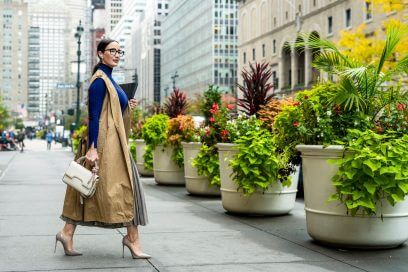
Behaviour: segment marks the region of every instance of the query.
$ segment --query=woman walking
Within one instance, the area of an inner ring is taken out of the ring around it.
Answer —
[[[137,225],[147,225],[147,219],[146,209],[143,191],[135,164],[128,148],[128,137],[130,129],[130,113],[137,105],[137,101],[133,97],[129,100],[125,93],[112,78],[112,71],[118,64],[124,53],[121,49],[118,42],[108,39],[104,39],[98,44],[97,53],[100,61],[95,68],[89,89],[88,102],[89,120],[88,135],[83,136],[75,159],[85,155],[88,168],[94,166],[96,162],[99,167],[98,174],[100,178],[94,196],[90,198],[81,200],[79,192],[69,186],[67,187],[61,219],[65,221],[65,226],[56,236],[56,243],[60,241],[67,256],[78,256],[83,254],[73,249],[73,237],[77,225],[94,226],[109,228],[127,228],[127,235],[122,239],[123,255],[125,246],[129,249],[133,258],[142,259],[150,258],[150,256],[142,252]]]

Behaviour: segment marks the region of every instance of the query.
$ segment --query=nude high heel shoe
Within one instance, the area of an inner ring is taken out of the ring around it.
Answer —
[[[55,245],[54,254],[56,251],[57,243],[58,241],[61,242],[62,246],[63,246],[64,250],[66,256],[79,256],[83,255],[83,254],[79,252],[72,249],[73,250],[68,250],[67,247],[67,242],[62,236],[61,232],[59,232],[56,236]]]
[[[124,248],[125,246],[129,249],[133,259],[150,259],[151,257],[150,255],[143,253],[139,254],[139,255],[134,252],[131,247],[131,243],[127,237],[128,236],[124,236],[122,240],[123,252],[123,259],[124,257]]]

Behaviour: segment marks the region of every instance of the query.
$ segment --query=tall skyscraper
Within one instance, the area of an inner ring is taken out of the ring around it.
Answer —
[[[126,50],[126,44],[131,42],[132,29],[137,26],[138,23],[137,18],[144,12],[146,5],[146,0],[124,0],[123,5],[123,15],[119,22],[109,35],[109,38],[113,39],[119,42],[122,48],[126,53],[115,70],[113,75],[118,82],[128,82],[130,77],[134,75],[135,71],[124,63],[127,62],[132,61],[132,53],[130,50]]]
[[[108,21],[108,26],[105,33],[109,34],[116,26],[120,20],[123,14],[123,0],[106,0],[105,3],[105,7],[107,16],[106,20]]]
[[[27,107],[29,118],[35,120],[41,118],[40,105],[41,98],[40,91],[40,31],[39,27],[29,27],[28,42],[29,45],[28,50],[28,103]]]
[[[29,97],[29,103],[33,106],[37,104],[38,108],[32,106],[32,112],[37,113],[33,117],[44,117],[50,113],[52,109],[56,108],[55,103],[60,103],[59,99],[55,100],[56,96],[55,92],[66,91],[56,88],[59,83],[66,83],[69,78],[70,72],[69,52],[68,48],[69,44],[69,39],[74,39],[68,37],[67,33],[71,33],[69,30],[69,10],[66,4],[62,1],[42,0],[29,2],[30,29],[32,36],[30,40],[29,48],[33,49],[39,47],[39,75],[35,77],[39,84],[38,92],[35,96]],[[35,62],[34,55],[29,61]],[[30,71],[31,76],[35,73]],[[58,105],[59,110],[62,106]]]
[[[233,93],[237,78],[237,18],[238,6],[236,1],[222,0],[201,1],[197,0],[173,0],[170,4],[169,14],[163,22],[162,29],[162,51],[161,92],[162,96],[167,96],[174,86],[188,93],[190,97],[194,94],[203,92],[211,84],[219,86],[222,91]]]
[[[139,37],[140,40],[136,41],[136,46],[140,46],[139,49],[134,48],[135,51],[140,52],[135,58],[140,58],[134,62],[136,62],[140,68],[138,71],[139,79],[139,85],[138,96],[143,98],[142,104],[161,103],[160,86],[160,74],[161,52],[161,28],[162,22],[168,13],[169,5],[170,0],[149,0],[146,4],[146,10],[140,22],[140,27],[134,30],[132,39],[134,40],[134,37]]]
[[[0,33],[0,81],[0,96],[2,96],[5,104],[15,117],[19,116],[27,106],[27,68],[28,28],[27,4],[20,0],[0,0],[0,14],[1,18]]]

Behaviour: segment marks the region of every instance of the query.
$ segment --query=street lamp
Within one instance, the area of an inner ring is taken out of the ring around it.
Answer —
[[[176,78],[180,77],[179,76],[176,70],[175,73],[172,77],[171,75],[171,78],[173,82],[173,90],[177,89],[176,88]]]
[[[79,24],[76,29],[75,37],[78,41],[77,40],[78,46],[77,54],[78,60],[77,58],[78,63],[77,78],[77,85],[76,83],[77,91],[76,111],[76,122],[75,127],[77,128],[79,127],[80,111],[80,65],[81,59],[80,61],[81,55],[81,51],[80,49],[82,32],[83,34],[84,30],[84,29],[81,23],[81,19],[79,22]]]

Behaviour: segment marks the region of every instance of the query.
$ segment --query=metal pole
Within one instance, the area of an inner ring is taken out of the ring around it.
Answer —
[[[80,116],[80,62],[81,52],[80,48],[81,42],[81,33],[77,33],[80,34],[76,37],[78,37],[78,42],[77,59],[78,63],[77,80],[77,92],[76,111],[76,118],[75,129],[79,128]],[[81,25],[81,22],[80,23]]]

